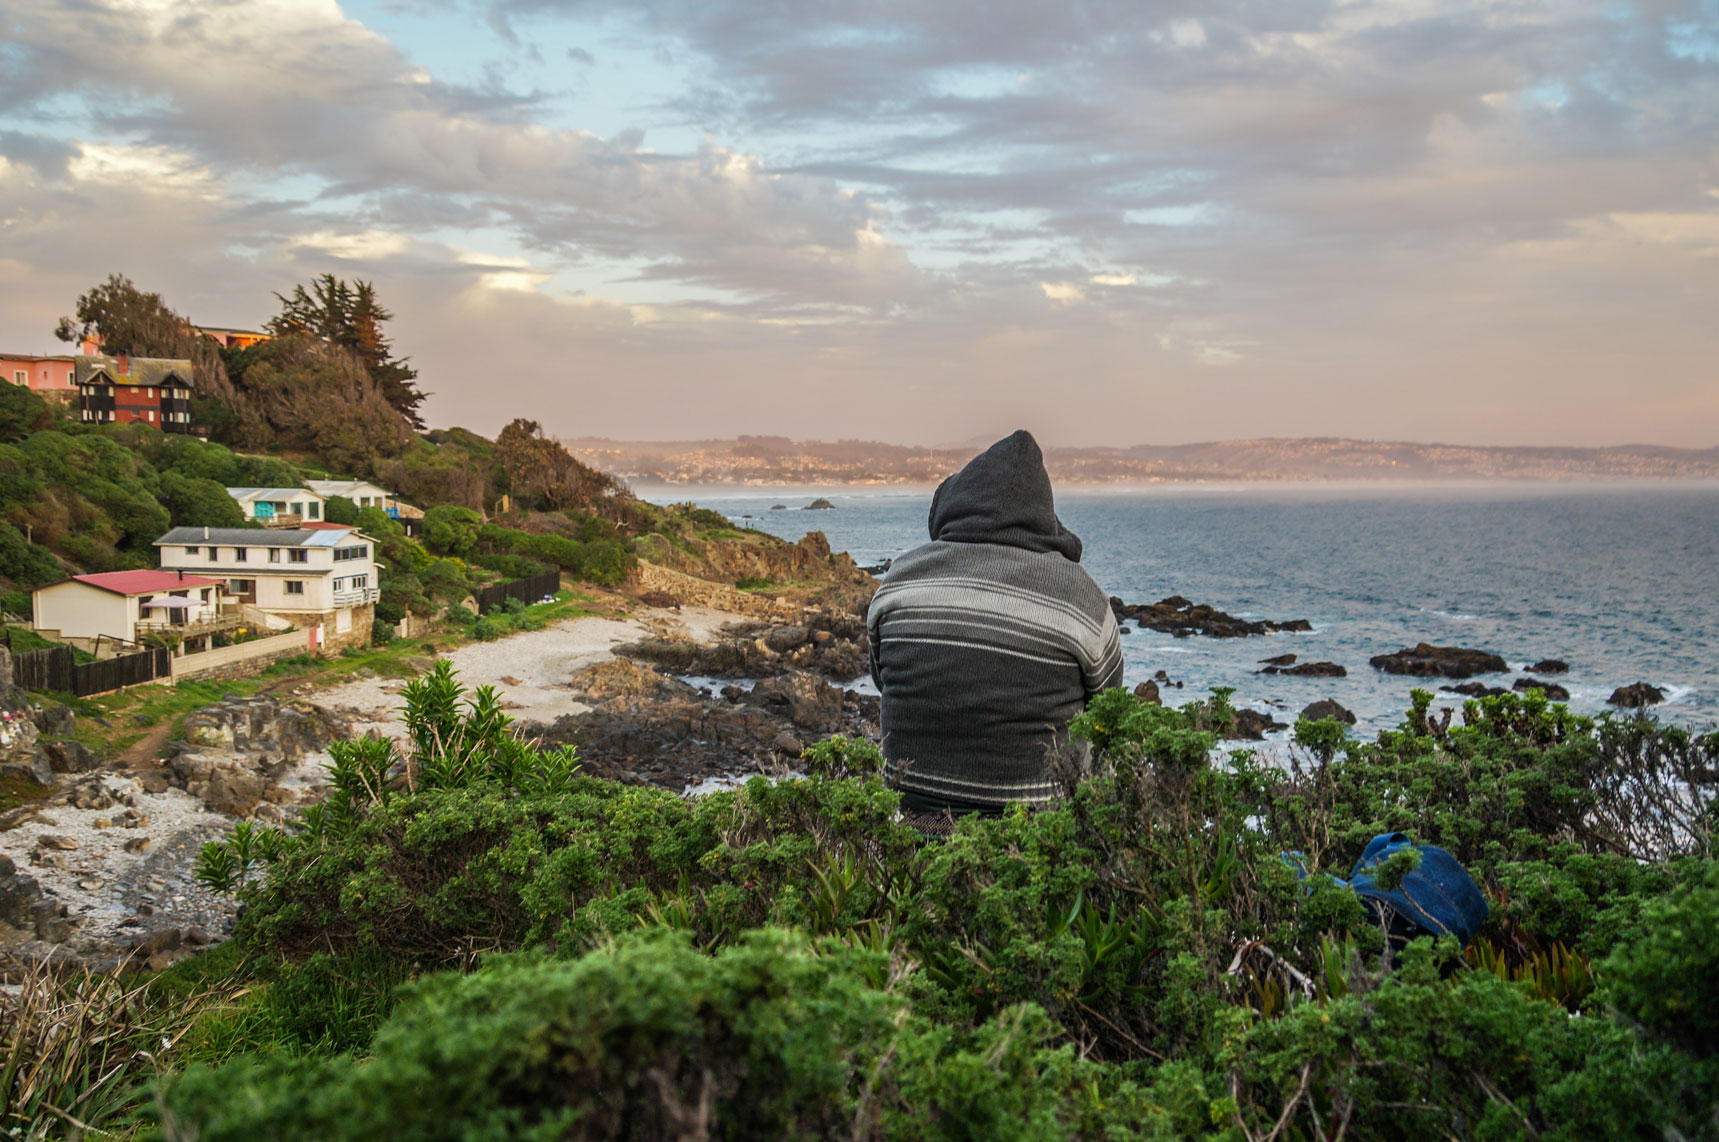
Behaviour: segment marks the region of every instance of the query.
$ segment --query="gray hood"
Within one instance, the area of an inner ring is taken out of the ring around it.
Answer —
[[[1052,488],[1039,446],[1029,432],[1021,430],[996,443],[937,488],[929,514],[929,535],[935,541],[994,544],[1040,553],[1055,552],[1078,564],[1083,549],[1080,539],[1063,527],[1055,512]]]

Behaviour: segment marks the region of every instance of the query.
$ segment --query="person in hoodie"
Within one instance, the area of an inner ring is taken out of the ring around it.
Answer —
[[[896,558],[870,604],[867,619],[871,675],[880,692],[886,776],[902,795],[903,814],[924,819],[976,812],[995,815],[1010,803],[1045,804],[1058,793],[1047,764],[1049,751],[1066,740],[1066,726],[1096,692],[1121,684],[1123,669],[1117,623],[1104,593],[1079,563],[1082,542],[1062,525],[1055,512],[1051,483],[1036,440],[1024,429],[996,443],[936,489],[929,515],[930,541]]]

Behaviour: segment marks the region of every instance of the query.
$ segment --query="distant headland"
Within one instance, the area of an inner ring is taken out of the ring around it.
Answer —
[[[1097,485],[1218,482],[1476,481],[1719,480],[1719,449],[1689,449],[1650,445],[1598,447],[1477,446],[1328,438],[1269,438],[1176,445],[1045,448],[1047,466],[1058,483]],[[634,487],[752,485],[913,485],[939,482],[991,442],[987,439],[939,446],[909,446],[867,441],[798,441],[779,436],[741,436],[736,439],[640,442],[587,437],[561,440],[581,461],[627,479]]]

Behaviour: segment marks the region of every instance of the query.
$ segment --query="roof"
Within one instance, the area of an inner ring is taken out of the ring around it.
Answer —
[[[323,521],[307,521],[300,526],[305,530],[352,530],[351,526]]]
[[[236,499],[250,499],[285,500],[308,494],[319,499],[323,498],[320,494],[302,487],[279,487],[269,488],[247,487],[229,487],[224,490]]]
[[[215,545],[245,547],[333,547],[349,536],[372,541],[344,524],[331,527],[264,529],[181,527],[172,529],[154,542],[156,546],[196,545]]]
[[[365,487],[373,488],[391,498],[393,494],[375,483],[365,480],[329,480],[305,480],[306,487],[326,497],[343,496],[352,491]]]
[[[121,374],[116,356],[79,356],[75,361],[75,379],[78,384],[92,383],[99,375],[106,381],[129,386],[161,386],[173,379],[189,386],[193,373],[192,362],[188,359],[164,359],[137,357],[128,357],[126,373]]]
[[[106,591],[127,596],[150,594],[158,592],[206,586],[222,586],[222,580],[187,575],[182,576],[175,572],[156,570],[131,570],[79,575],[49,586],[57,586],[67,582],[77,582]]]
[[[208,333],[213,332],[235,334],[240,334],[263,337],[272,337],[267,333],[262,331],[232,327],[223,327],[208,325],[195,325],[194,329],[199,332]]]
[[[38,362],[74,362],[78,359],[71,355],[49,355],[0,353],[0,360],[19,362],[23,361]]]

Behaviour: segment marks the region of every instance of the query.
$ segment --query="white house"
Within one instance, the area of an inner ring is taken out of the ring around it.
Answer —
[[[277,623],[309,630],[312,648],[338,649],[369,644],[378,589],[373,540],[349,527],[324,522],[298,528],[246,529],[183,527],[173,529],[155,541],[162,569],[222,578],[232,601],[273,618]]]
[[[32,591],[33,626],[45,636],[93,650],[100,639],[135,644],[151,633],[173,635],[182,649],[198,649],[210,633],[237,624],[237,619],[221,614],[221,579],[154,570],[135,570],[79,575]]]
[[[376,507],[386,509],[396,506],[397,500],[394,494],[370,482],[358,480],[307,480],[306,487],[326,500],[338,496],[352,501],[359,507]]]
[[[304,488],[285,488],[230,487],[225,490],[239,503],[246,517],[271,525],[290,525],[308,521],[321,521],[324,517],[325,496]]]

